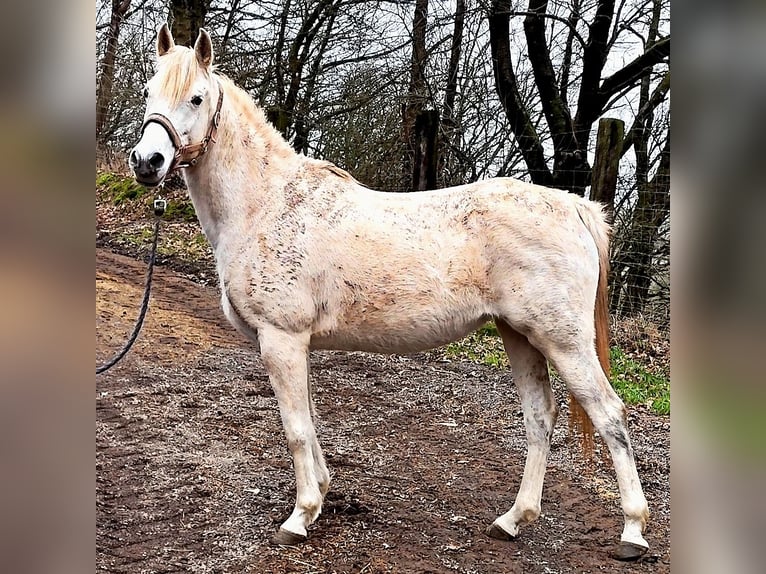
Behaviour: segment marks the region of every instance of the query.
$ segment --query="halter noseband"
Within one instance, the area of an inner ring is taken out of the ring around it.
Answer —
[[[210,120],[206,135],[199,143],[183,145],[179,135],[172,123],[164,114],[154,113],[147,116],[142,125],[141,131],[142,135],[149,123],[158,123],[164,128],[171,140],[175,149],[175,154],[168,169],[167,175],[177,169],[196,166],[199,157],[207,153],[210,142],[214,144],[220,119],[220,115],[223,99],[223,90],[221,84],[217,82],[219,93],[216,109]]]

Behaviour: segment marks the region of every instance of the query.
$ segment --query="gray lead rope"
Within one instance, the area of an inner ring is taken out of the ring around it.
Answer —
[[[154,211],[156,218],[152,245],[150,254],[143,298],[139,315],[137,319],[136,324],[130,337],[121,350],[117,353],[108,361],[102,365],[97,367],[96,374],[100,374],[111,368],[125,356],[136,340],[144,321],[148,308],[153,272],[156,256],[156,250],[158,242],[160,219],[166,208],[166,201],[161,199],[154,200]]]

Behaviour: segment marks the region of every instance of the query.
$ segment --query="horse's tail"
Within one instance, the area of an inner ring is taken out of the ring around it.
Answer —
[[[576,205],[579,216],[592,236],[597,248],[599,261],[599,275],[594,307],[595,339],[596,350],[599,362],[608,380],[611,372],[610,361],[609,313],[607,284],[609,271],[609,251],[610,227],[606,220],[603,208],[597,203],[579,200]],[[582,449],[587,458],[592,457],[594,430],[592,422],[581,404],[570,394],[569,400],[570,410],[570,429],[580,435]]]

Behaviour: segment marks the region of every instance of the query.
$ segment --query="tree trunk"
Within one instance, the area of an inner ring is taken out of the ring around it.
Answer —
[[[220,58],[225,58],[231,33],[234,23],[235,17],[238,13],[240,0],[233,0],[230,7],[225,30],[220,47]]]
[[[511,0],[494,0],[489,18],[489,30],[496,90],[509,121],[513,133],[532,180],[536,184],[549,186],[553,184],[553,175],[547,166],[543,146],[519,93],[518,86],[511,59],[509,17]]]
[[[326,34],[330,35],[337,9],[337,3],[333,0],[320,0],[309,15],[305,17],[297,34],[291,44],[287,59],[287,69],[283,70],[280,65],[277,69],[278,102],[267,111],[268,118],[286,139],[290,139],[292,129],[296,122],[296,110],[299,98],[299,93],[303,85],[304,73],[311,51],[311,47],[318,34],[329,18]],[[282,26],[278,42],[284,43],[285,26],[287,22],[283,12]],[[305,145],[303,141],[299,141],[297,147],[298,151]],[[287,88],[285,93],[285,86],[284,75],[288,76]],[[275,56],[278,61],[283,56],[278,52]],[[317,57],[321,59],[323,54],[321,49]],[[320,64],[315,59],[316,67]]]
[[[600,202],[605,205],[609,214],[613,214],[619,167],[624,136],[624,121],[611,118],[602,118],[599,123],[596,148],[592,176],[590,199]]]
[[[653,120],[653,110],[665,96],[669,87],[669,76],[665,77],[650,97],[650,78],[648,74],[641,79],[639,99],[639,111],[625,143],[634,146],[636,157],[635,175],[638,197],[627,234],[628,240],[620,261],[615,264],[613,295],[613,307],[626,316],[642,312],[648,299],[652,278],[655,272],[652,261],[661,226],[669,214],[670,156],[670,139],[669,130],[659,161],[659,166],[652,181],[648,180],[650,165],[648,146],[649,130]],[[648,47],[655,43],[658,32],[661,9],[661,1],[655,0],[647,40]]]
[[[457,79],[459,68],[466,8],[465,0],[457,0],[454,25],[450,53],[450,57],[442,116],[445,126],[453,124],[454,112],[454,108],[457,92]]]
[[[414,146],[413,177],[412,187],[414,191],[420,191],[436,188],[437,178],[438,152],[437,139],[439,123],[439,113],[435,110],[423,110],[416,117],[413,136]]]
[[[117,48],[122,21],[130,5],[130,0],[113,0],[112,5],[110,22],[108,31],[106,48],[100,66],[100,72],[97,87],[96,114],[96,138],[100,141],[108,115],[108,111],[112,96]]]
[[[544,19],[547,15],[548,0],[530,0],[528,13],[524,21],[524,27],[529,56],[547,124],[550,130],[554,151],[553,179],[552,186],[584,196],[586,187],[591,181],[591,168],[587,160],[588,137],[582,138],[576,137],[574,125],[566,99],[562,94],[551,59],[551,48],[548,44]]]
[[[407,97],[402,110],[402,124],[401,137],[404,149],[404,157],[402,165],[402,175],[401,188],[408,190],[413,188],[414,182],[416,149],[419,147],[415,137],[415,127],[417,119],[424,109],[427,101],[427,90],[425,76],[425,68],[427,64],[426,37],[428,5],[428,0],[416,0],[413,21],[412,43],[413,47],[410,63],[410,78]]]
[[[442,183],[444,183],[444,164],[448,161],[449,151],[454,144],[455,128],[455,112],[454,108],[457,94],[457,82],[460,60],[466,9],[465,0],[457,0],[454,25],[450,52],[450,56],[442,115],[442,130],[437,152],[439,164],[438,173],[442,174]]]
[[[581,5],[581,0],[573,0],[568,21],[569,27],[569,32],[566,41],[560,77],[559,89],[563,102],[568,105],[568,93],[570,82],[571,67],[573,52],[573,45],[576,33],[576,26],[580,19]]]
[[[599,91],[602,72],[609,50],[608,40],[615,8],[615,0],[598,0],[595,17],[590,27],[587,43],[584,49],[581,81],[578,99],[578,106],[575,120],[575,137],[578,142],[588,142],[593,122],[597,119],[603,110],[603,106]]]
[[[322,70],[322,62],[328,47],[338,10],[338,2],[329,7],[327,21],[321,41],[310,67],[306,82],[306,86],[295,116],[295,123],[294,127],[295,135],[293,146],[296,151],[304,154],[308,153],[308,146],[311,127],[307,121],[308,116],[314,96],[317,82]]]
[[[176,43],[185,46],[193,46],[199,33],[199,29],[204,26],[205,17],[210,6],[211,0],[171,0],[170,6],[171,20],[171,31]]]

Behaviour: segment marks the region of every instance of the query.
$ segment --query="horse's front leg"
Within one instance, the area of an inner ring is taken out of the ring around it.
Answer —
[[[307,364],[309,335],[289,333],[272,328],[261,328],[258,335],[261,356],[279,404],[280,412],[289,448],[293,458],[296,481],[296,502],[292,514],[281,526],[272,541],[277,544],[298,544],[307,538],[307,528],[320,514],[329,476],[324,468],[316,463],[317,453],[321,456],[311,415],[309,388],[307,382],[308,373]]]

